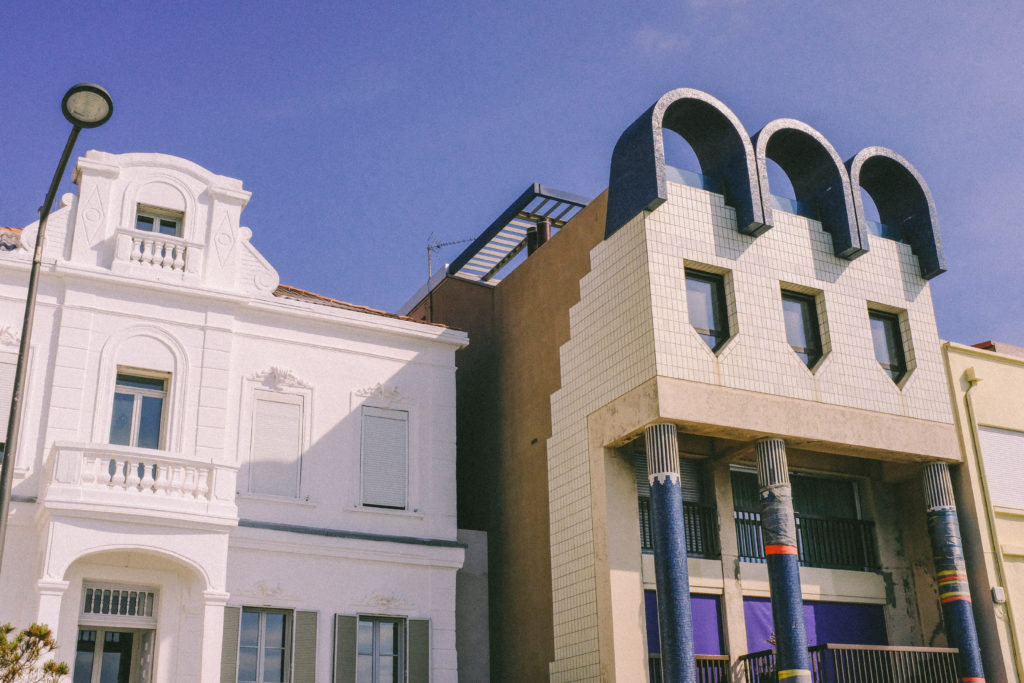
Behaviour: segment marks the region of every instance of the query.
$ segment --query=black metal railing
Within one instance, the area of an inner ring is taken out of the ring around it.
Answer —
[[[813,683],[959,683],[956,662],[957,649],[937,648],[832,644],[823,644],[809,648]],[[740,656],[737,661],[743,672],[747,683],[777,683],[774,651],[767,650]]]
[[[695,655],[696,671],[697,675],[696,679],[697,683],[730,683],[730,660],[728,655]],[[660,656],[654,655],[648,658],[649,670],[649,682],[654,683],[662,683],[662,669]]]
[[[720,556],[717,516],[715,507],[683,501],[683,518],[687,555],[691,557],[716,558]],[[639,504],[639,519],[642,549],[646,551],[653,550],[653,537],[649,498],[641,497],[637,500]]]
[[[800,563],[805,566],[814,567],[871,571],[878,567],[874,523],[867,520],[813,517],[796,514],[798,550]],[[745,561],[764,562],[765,558],[759,513],[737,510],[734,514],[740,558]]]

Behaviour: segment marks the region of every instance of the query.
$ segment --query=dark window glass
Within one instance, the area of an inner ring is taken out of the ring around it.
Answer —
[[[116,377],[116,386],[112,410],[110,433],[110,443],[114,444],[156,449],[160,448],[160,441],[164,399],[166,395],[166,379],[131,375],[119,373]]]
[[[816,309],[816,303],[813,296],[791,292],[782,291],[782,301],[787,341],[807,367],[811,367],[822,357],[822,347]]]
[[[164,235],[177,236],[178,232],[178,223],[176,220],[166,219],[160,219],[159,223],[160,227],[159,232]]]
[[[137,216],[137,220],[136,229],[146,231],[152,232],[154,229],[154,219],[151,217],[145,216]]]
[[[685,275],[686,281],[687,303],[690,323],[712,350],[716,352],[729,337],[728,320],[723,279],[721,275],[707,273],[687,269]]]
[[[894,382],[898,382],[906,375],[906,365],[900,329],[898,316],[880,311],[870,310],[869,317],[875,355],[877,360]]]

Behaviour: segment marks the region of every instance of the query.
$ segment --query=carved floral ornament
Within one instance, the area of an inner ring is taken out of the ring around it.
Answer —
[[[398,391],[397,386],[393,387],[386,387],[381,382],[373,386],[357,390],[353,393],[358,397],[372,399],[384,403],[408,402],[408,399]]]
[[[16,329],[8,325],[0,326],[0,345],[9,346],[20,346],[20,334]]]
[[[289,387],[304,388],[309,388],[312,386],[305,381],[297,377],[293,371],[275,366],[264,371],[255,373],[249,378],[265,385],[274,390],[278,390]]]

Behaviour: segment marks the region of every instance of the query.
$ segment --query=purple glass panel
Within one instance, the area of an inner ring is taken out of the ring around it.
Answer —
[[[829,643],[871,645],[888,645],[882,605],[873,605],[815,601],[805,601],[803,607],[808,646]],[[766,598],[744,598],[744,609],[748,651],[753,652],[772,648],[767,639],[774,630],[770,600]]]
[[[699,654],[724,654],[722,647],[722,634],[719,604],[719,597],[714,595],[690,594],[694,639],[694,653]],[[645,591],[645,610],[648,646],[649,654],[660,654],[660,643],[656,591]]]

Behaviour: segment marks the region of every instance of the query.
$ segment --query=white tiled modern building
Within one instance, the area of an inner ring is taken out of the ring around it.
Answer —
[[[175,682],[456,681],[455,607],[456,573],[463,564],[464,546],[456,537],[454,352],[468,342],[464,333],[375,311],[279,285],[278,274],[250,243],[251,231],[239,223],[249,195],[238,180],[216,175],[186,160],[158,154],[109,154],[92,151],[79,159],[73,175],[78,187],[49,218],[14,482],[14,495],[0,590],[0,621],[47,623],[54,629],[75,683],[102,680]],[[0,256],[0,383],[11,384],[36,226],[6,232]]]
[[[459,359],[460,525],[478,524],[489,533],[492,677],[497,681],[657,681],[680,680],[665,664],[665,652],[698,668],[704,681],[749,681],[786,680],[884,680],[864,677],[826,678],[822,662],[837,662],[836,646],[858,659],[914,650],[921,661],[916,680],[951,681],[960,629],[945,612],[968,604],[965,571],[947,571],[933,549],[928,535],[936,514],[955,519],[948,468],[961,462],[928,280],[945,270],[929,188],[910,163],[891,150],[869,146],[844,163],[825,137],[803,122],[780,118],[751,137],[728,107],[706,93],[683,88],[667,93],[625,130],[612,155],[609,190],[591,201],[534,185],[406,306],[410,317],[466,328],[475,341]],[[686,140],[699,164],[687,171],[666,164],[666,135]],[[673,483],[680,498],[670,525],[655,510],[655,484]],[[796,197],[776,197],[768,181],[769,162],[779,164]],[[818,657],[813,679],[807,661],[785,665],[782,653]],[[863,198],[872,198],[882,221],[868,221]],[[471,499],[476,491],[488,491],[488,502]]]

